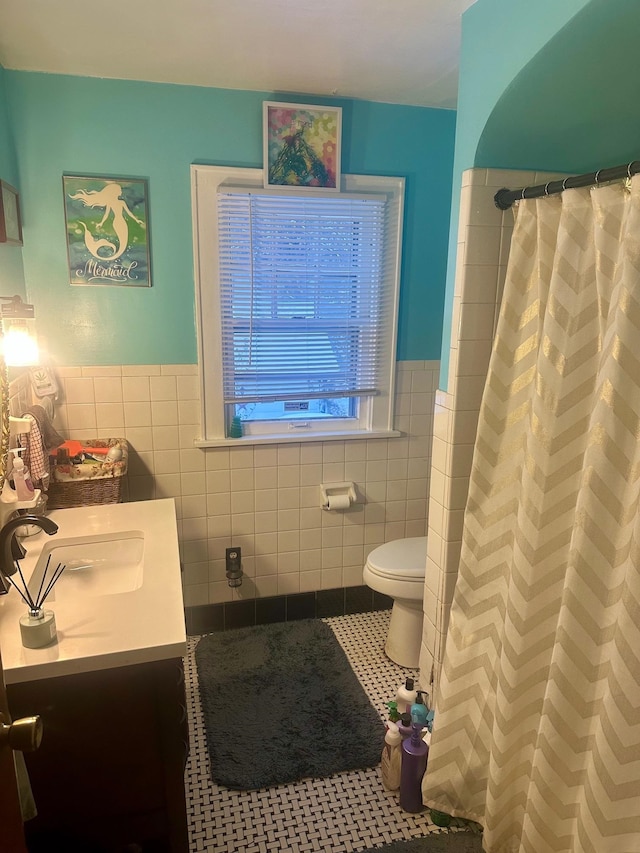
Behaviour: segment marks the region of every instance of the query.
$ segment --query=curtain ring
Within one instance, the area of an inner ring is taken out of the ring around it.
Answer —
[[[569,178],[567,176],[562,182],[562,190],[565,191],[566,189],[566,183]]]
[[[634,162],[630,162],[628,165],[627,170],[627,175],[628,179],[631,179],[632,176],[631,171],[631,167],[633,163]]]
[[[603,170],[598,170],[595,175],[595,183],[598,184],[599,182],[599,178],[600,172]]]
[[[550,183],[551,183],[550,181],[546,183],[544,189],[544,194],[545,196],[549,196],[549,192],[548,189]]]
[[[522,190],[521,195],[521,200],[524,200],[525,198],[525,194],[526,188],[525,186]]]

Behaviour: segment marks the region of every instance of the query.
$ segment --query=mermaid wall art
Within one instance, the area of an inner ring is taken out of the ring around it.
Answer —
[[[146,181],[141,179],[116,179],[64,176],[63,183],[70,281],[71,285],[106,285],[151,286],[150,271]]]

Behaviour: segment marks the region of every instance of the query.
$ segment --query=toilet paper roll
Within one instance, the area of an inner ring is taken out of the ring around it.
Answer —
[[[351,498],[347,495],[330,495],[328,498],[328,510],[341,510],[348,509],[351,504]]]

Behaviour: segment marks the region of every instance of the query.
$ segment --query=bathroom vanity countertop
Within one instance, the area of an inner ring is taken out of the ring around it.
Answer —
[[[60,527],[52,537],[43,532],[21,539],[28,554],[20,563],[25,579],[29,580],[43,546],[57,540],[94,535],[116,535],[128,531],[141,531],[144,536],[143,572],[141,585],[133,591],[92,597],[84,596],[78,601],[46,601],[44,608],[54,610],[58,640],[41,649],[28,649],[22,646],[19,618],[27,612],[26,606],[14,589],[0,597],[0,644],[5,682],[10,684],[181,657],[186,653],[186,637],[175,509],[173,499],[155,500],[54,510],[47,515]]]

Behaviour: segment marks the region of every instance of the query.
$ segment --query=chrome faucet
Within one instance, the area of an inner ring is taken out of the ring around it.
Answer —
[[[45,516],[25,515],[11,518],[0,530],[0,595],[7,594],[11,587],[7,578],[15,574],[18,569],[16,561],[22,559],[26,556],[26,550],[15,536],[16,529],[27,524],[38,526],[48,534],[53,536],[58,530],[57,524]]]

